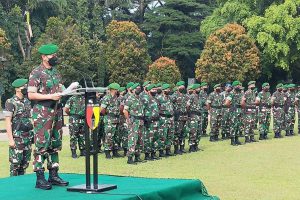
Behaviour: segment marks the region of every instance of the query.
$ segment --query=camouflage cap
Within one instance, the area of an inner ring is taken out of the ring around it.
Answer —
[[[39,46],[38,52],[43,55],[50,55],[56,53],[58,50],[58,46],[54,44],[46,44],[42,45],[40,48]]]
[[[184,81],[180,81],[176,83],[176,86],[184,86],[185,84],[185,82]]]
[[[263,83],[262,86],[262,88],[269,86],[270,86],[269,83],[265,82],[267,83]]]
[[[13,81],[12,85],[14,88],[18,88],[24,86],[28,81],[28,79],[17,79]]]

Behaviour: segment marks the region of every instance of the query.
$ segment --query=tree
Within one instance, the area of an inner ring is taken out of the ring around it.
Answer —
[[[286,0],[283,4],[270,6],[266,11],[264,16],[254,16],[250,18],[246,21],[246,26],[248,29],[248,33],[254,38],[255,38],[263,54],[264,58],[268,64],[274,64],[275,66],[291,72],[291,65],[296,62],[300,60],[300,26],[299,28],[300,19],[298,9],[300,5],[300,0]]]
[[[147,72],[147,67],[151,61],[147,49],[146,37],[144,33],[140,31],[140,30],[135,23],[127,21],[119,22],[114,20],[107,26],[107,41],[104,48],[106,65],[108,70],[109,82],[117,82],[123,85],[130,81],[139,82],[143,81]]]
[[[255,80],[260,73],[259,58],[259,51],[254,42],[246,33],[245,29],[241,26],[237,24],[228,24],[223,28],[217,31],[210,36],[206,42],[205,47],[201,55],[196,64],[196,76],[198,80],[204,81],[212,83],[223,83],[229,81],[238,80],[242,81]]]
[[[194,77],[194,65],[204,45],[204,39],[199,31],[200,22],[208,15],[211,13],[213,5],[204,0],[165,0],[161,5],[145,13],[145,20],[143,24],[141,24],[142,30],[147,34],[149,47],[149,51],[153,60],[157,59],[162,56],[166,56],[176,61],[180,67],[181,74],[185,80],[189,77]]]
[[[178,67],[175,62],[175,60],[170,59],[166,57],[161,57],[158,59],[153,63],[149,66],[149,70],[147,74],[146,79],[151,81],[152,82],[156,83],[160,82],[164,82],[172,84],[176,84],[180,79],[181,81],[181,75]]]

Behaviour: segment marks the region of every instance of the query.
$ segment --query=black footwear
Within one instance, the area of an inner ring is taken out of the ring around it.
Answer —
[[[200,150],[198,144],[199,143],[195,143],[194,148],[195,148],[195,152],[199,151]]]
[[[242,145],[242,144],[239,140],[239,136],[235,136],[235,143],[238,145]]]
[[[215,135],[214,138],[215,141],[219,141],[218,135]]]
[[[278,133],[278,138],[283,138],[283,135],[282,137],[281,132]]]
[[[275,138],[279,138],[278,133],[279,132],[275,132],[274,137]]]
[[[124,152],[123,157],[126,157],[127,155],[127,150],[128,152],[127,148],[123,148]]]
[[[224,140],[226,139],[225,133],[222,133],[222,135],[221,139]]]
[[[36,183],[36,184],[35,188],[37,188],[45,190],[50,190],[52,187],[51,183],[50,183],[45,179],[44,174],[44,170],[37,170],[36,173],[37,178]]]
[[[287,129],[286,132],[285,136],[291,136],[289,131]]]
[[[210,141],[211,142],[215,142],[215,137],[214,136],[210,136],[209,142]]]
[[[110,150],[105,150],[105,155],[106,159],[112,159],[112,157],[110,153]]]
[[[263,140],[264,139],[263,134],[260,134],[259,140]]]
[[[251,135],[250,138],[250,142],[259,142],[255,140],[254,135]]]
[[[174,145],[174,155],[181,155],[182,154],[179,149],[178,145]]]
[[[245,143],[250,143],[250,141],[249,136],[245,136]]]
[[[184,145],[180,145],[180,152],[185,153],[187,152],[184,150]]]
[[[234,137],[231,137],[231,145],[233,146],[237,146],[237,143],[236,145]]]
[[[153,159],[150,157],[150,153],[145,153],[145,160],[148,160],[149,161]]]
[[[140,157],[140,155],[135,154],[135,157],[134,162],[137,162],[135,163],[139,162],[143,162],[143,161]]]
[[[164,151],[163,150],[159,150],[159,157],[165,157]]]
[[[58,168],[52,168],[54,169],[49,169],[49,175],[48,182],[52,184],[53,185],[61,186],[65,186],[69,185],[69,182],[65,181],[59,177],[58,172]]]
[[[294,136],[294,131],[292,130],[290,130],[290,135],[293,136]]]
[[[25,174],[25,170],[23,168],[19,168],[21,169],[18,169],[18,175],[24,175]]]
[[[75,149],[71,149],[71,157],[75,159],[77,158],[76,150]]]
[[[154,152],[151,152],[151,159],[154,160],[159,160],[162,159],[156,156],[156,152],[152,151]]]
[[[119,158],[123,156],[119,154],[117,149],[114,149],[113,152],[113,157]]]
[[[267,140],[268,139],[267,134],[264,134],[263,138],[265,139],[263,140]]]
[[[80,156],[86,156],[86,151],[85,150],[80,150]],[[99,152],[99,153],[101,153]],[[100,151],[100,150],[99,150]]]
[[[130,155],[128,158],[127,164],[137,165],[136,164],[135,162],[134,162],[132,157]]]
[[[165,154],[167,157],[172,156],[174,156],[174,154],[172,154],[170,148],[166,148],[166,154]]]

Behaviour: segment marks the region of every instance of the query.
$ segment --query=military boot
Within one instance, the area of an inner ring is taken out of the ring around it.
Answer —
[[[174,145],[174,155],[179,155],[177,154],[181,155],[182,154],[180,150],[179,151],[179,146],[178,145]]]
[[[274,134],[274,138],[279,138],[278,133],[279,132],[275,132]]]
[[[293,136],[294,136],[294,131],[292,130],[290,130],[290,135]]]
[[[239,137],[237,136],[235,136],[235,142],[237,145],[241,145],[243,144],[239,141]]]
[[[135,154],[135,157],[134,162],[137,162],[135,163],[139,162],[143,162],[143,160],[141,159],[139,154]]]
[[[266,132],[263,137],[265,141],[266,140],[268,139],[267,134]]]
[[[171,150],[169,146],[167,149],[166,147],[166,154],[164,155],[168,156],[166,157],[173,156],[175,155],[171,153]]]
[[[19,168],[18,171],[18,175],[24,175],[25,173],[25,169],[21,168]]]
[[[123,156],[118,153],[118,149],[114,149],[113,152],[113,157],[119,158]]]
[[[194,149],[194,145],[190,145],[189,149],[189,153],[191,153],[195,151]]]
[[[255,140],[254,135],[251,135],[250,138],[250,142],[259,142]]]
[[[133,161],[133,157],[132,156],[128,156],[128,159],[127,164],[130,164],[135,165],[137,164]]]
[[[49,175],[48,182],[52,184],[53,185],[62,186],[66,186],[70,183],[66,181],[65,181],[59,177],[58,172],[58,168],[51,168],[53,169],[49,169]]]
[[[76,159],[77,157],[76,150],[75,149],[71,149],[71,154],[72,158]]]
[[[186,151],[184,149],[184,145],[180,145],[180,150],[182,153],[186,153]]]
[[[215,137],[214,136],[210,136],[209,142],[210,141],[211,142],[215,142]]]
[[[260,134],[259,139],[259,140],[263,140],[264,138],[263,134]]]
[[[145,160],[149,161],[153,159],[150,157],[150,153],[145,153]]]
[[[45,190],[50,190],[52,187],[51,183],[48,182],[45,178],[44,174],[44,170],[37,170],[36,173],[37,178],[36,182],[36,186],[34,187]]]
[[[110,153],[110,150],[105,150],[105,155],[106,159],[112,159],[112,157]]]
[[[165,157],[164,151],[163,150],[159,150],[159,157]]]
[[[237,146],[237,143],[236,145],[234,137],[231,137],[231,145],[233,146]]]
[[[127,148],[123,148],[124,153],[123,156],[124,157],[128,156],[127,155],[127,150],[128,152]]]
[[[151,154],[151,159],[154,160],[159,160],[162,159],[156,156],[156,152],[154,151],[152,151]]]
[[[215,141],[219,141],[218,135],[215,135],[214,138]]]
[[[80,149],[80,156],[86,156],[86,152],[83,148],[81,151]],[[100,153],[100,152],[99,151],[99,153]]]
[[[245,143],[250,143],[250,141],[249,136],[245,136]]]
[[[226,139],[226,137],[225,133],[222,133],[222,135],[221,139],[224,140]]]

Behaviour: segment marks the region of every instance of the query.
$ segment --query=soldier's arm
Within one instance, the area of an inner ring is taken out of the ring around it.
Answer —
[[[232,97],[229,95],[226,99],[224,105],[229,108],[231,105]]]
[[[9,142],[9,146],[11,147],[15,147],[15,143],[13,138],[11,120],[12,122],[12,117],[6,116],[5,119],[6,128],[8,140]]]

